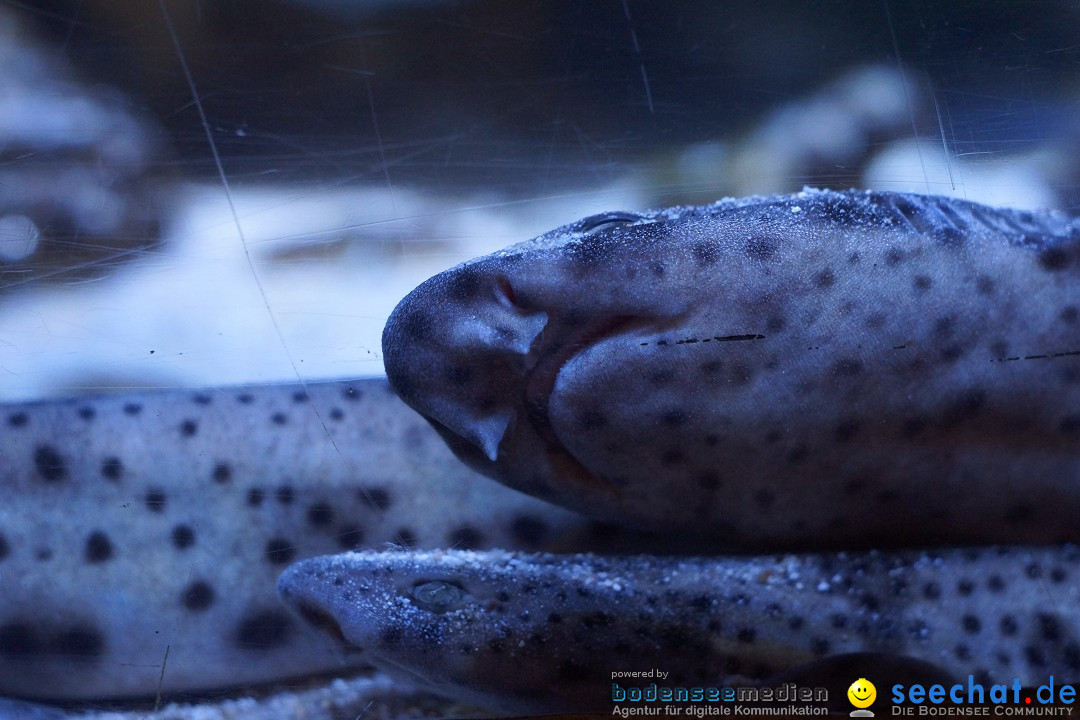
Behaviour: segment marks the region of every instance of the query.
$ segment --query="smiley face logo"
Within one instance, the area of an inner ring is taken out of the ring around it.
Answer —
[[[847,692],[850,703],[857,708],[863,709],[872,705],[876,698],[876,688],[872,683],[864,678],[860,678],[851,684]]]

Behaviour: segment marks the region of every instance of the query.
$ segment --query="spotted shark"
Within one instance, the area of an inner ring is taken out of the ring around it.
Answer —
[[[276,595],[276,578],[289,563],[307,557],[355,548],[510,547],[554,550],[592,547],[593,523],[480,478],[456,461],[425,422],[396,398],[383,378],[334,383],[160,391],[0,406],[0,676],[0,696],[61,700],[150,697],[213,688],[244,686],[353,667],[292,615]]]
[[[439,431],[457,456],[482,473],[541,498],[609,520],[664,531],[688,529],[757,549],[841,549],[945,544],[1040,543],[1080,540],[1080,227],[1080,217],[997,208],[954,199],[901,193],[808,190],[792,195],[728,199],[707,206],[599,214],[441,273],[420,285],[394,310],[382,336],[386,369],[392,387]]]
[[[989,674],[1074,666],[1075,551],[1070,547],[791,557],[784,593],[768,594],[778,560],[701,558],[711,540],[794,551],[819,546],[1058,542],[1076,537],[1077,486],[1077,219],[1054,213],[1023,213],[910,194],[805,192],[799,195],[594,217],[439,275],[405,298],[386,327],[384,347],[390,383],[431,425],[400,404],[384,381],[166,392],[9,406],[0,409],[0,621],[0,694],[31,698],[123,697],[252,683],[386,662],[457,695],[516,709],[544,706],[533,681],[510,682],[505,669],[461,662],[466,646],[432,620],[415,643],[395,610],[412,603],[490,629],[468,597],[518,613],[476,659],[495,659],[508,642],[545,646],[528,657],[544,679],[585,635],[541,630],[519,636],[526,616],[559,614],[547,607],[595,575],[665,583],[673,571],[690,584],[672,586],[674,635],[722,648],[710,670],[738,680],[837,652],[884,650]],[[703,536],[674,548],[683,558],[576,555],[599,547],[591,522],[492,485],[454,462],[431,428],[471,467],[539,496],[627,525]],[[592,621],[605,645],[642,651],[623,620],[636,612],[658,658],[679,668],[647,595],[603,595]],[[273,597],[274,577],[290,562],[338,550],[386,547],[388,543],[417,548],[502,548],[570,553],[562,556],[466,552],[365,554],[304,562],[284,574],[279,587],[290,605],[361,652],[345,656],[320,643]],[[803,572],[818,585],[879,577],[875,591],[817,603],[796,584]],[[934,642],[922,647],[891,624],[872,625],[885,612],[895,621],[926,619]],[[419,647],[465,674],[445,678],[409,651]],[[972,620],[942,611],[952,588],[970,599]],[[985,655],[992,622],[1020,648]],[[758,567],[742,603],[718,589]],[[361,612],[363,587],[376,589],[381,620]],[[879,579],[909,575],[921,595]],[[496,686],[466,677],[480,666]],[[778,613],[789,621],[787,634],[769,618]],[[1009,583],[1021,568],[1032,582]],[[695,611],[707,625],[687,625]]]
[[[860,652],[859,675],[847,675],[844,688],[859,676],[899,683],[897,672],[922,664],[935,677],[962,678],[978,684],[1035,687],[1055,677],[1059,683],[1080,680],[1080,550],[1073,545],[1048,548],[1001,548],[726,557],[676,557],[525,554],[496,551],[359,552],[305,560],[289,568],[279,580],[283,597],[305,618],[338,639],[343,648],[443,695],[512,713],[611,710],[620,693],[654,684],[671,689],[756,687],[796,667],[811,667]]]

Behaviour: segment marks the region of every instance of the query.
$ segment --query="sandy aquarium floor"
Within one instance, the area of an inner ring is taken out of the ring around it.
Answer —
[[[825,2],[599,2],[501,3],[496,0],[278,0],[259,7],[216,2],[84,3],[60,0],[0,6],[0,253],[0,403],[166,387],[200,387],[383,375],[380,337],[387,317],[401,296],[436,272],[593,213],[710,202],[722,197],[799,191],[803,186],[936,192],[1003,206],[1073,210],[1080,208],[1080,17],[1072,3],[965,0],[945,9],[928,4]],[[93,720],[260,718],[377,718],[478,712],[439,704],[379,675],[311,687],[262,689],[256,698],[223,700],[194,691],[162,711],[98,712],[94,704],[61,713]],[[54,718],[52,711],[0,705],[0,718]]]

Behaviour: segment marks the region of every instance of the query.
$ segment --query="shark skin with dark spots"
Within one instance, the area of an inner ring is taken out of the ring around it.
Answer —
[[[687,529],[757,549],[837,549],[944,544],[1033,543],[1080,541],[1080,247],[1080,219],[1055,212],[1015,211],[946,198],[883,192],[807,190],[795,195],[724,200],[709,206],[598,215],[453,268],[423,283],[397,306],[383,334],[387,375],[400,396],[432,423],[459,457],[481,472],[526,492],[606,520],[659,530]]]
[[[378,666],[446,696],[510,712],[584,711],[611,708],[611,682],[640,687],[653,682],[666,687],[732,687],[761,684],[797,666],[805,671],[849,653],[874,653],[872,663],[859,667],[859,674],[877,679],[916,665],[945,669],[950,677],[974,676],[976,683],[1038,686],[1050,678],[1065,684],[1080,678],[1080,549],[1067,545],[1059,548],[990,548],[936,552],[877,552],[730,558],[613,557],[456,551],[356,553],[310,559],[289,567],[280,580],[282,596],[299,614]],[[671,673],[667,678],[612,680],[612,672],[650,669]]]
[[[276,579],[288,563],[307,557],[354,548],[381,548],[395,543],[415,547],[506,547],[577,551],[592,546],[590,524],[570,513],[509,490],[475,474],[455,460],[428,425],[395,397],[384,379],[335,383],[165,391],[0,406],[0,695],[37,699],[94,701],[247,685],[348,668],[335,649],[294,619],[276,596]]]

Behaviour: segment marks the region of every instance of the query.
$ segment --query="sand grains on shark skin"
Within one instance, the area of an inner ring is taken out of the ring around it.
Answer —
[[[524,554],[493,551],[362,552],[309,559],[290,567],[279,581],[283,597],[299,614],[378,666],[444,695],[510,712],[610,710],[611,672],[655,667],[666,670],[670,687],[757,685],[790,668],[849,653],[875,652],[880,673],[915,660],[988,685],[1018,678],[1025,687],[1045,683],[1050,673],[1064,681],[1080,676],[1080,552],[1074,545],[1052,548],[991,547],[965,550],[838,553],[727,558]]]

